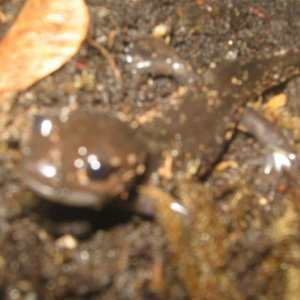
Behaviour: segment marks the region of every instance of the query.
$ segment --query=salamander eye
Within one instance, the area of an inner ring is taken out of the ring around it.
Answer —
[[[90,155],[87,162],[86,171],[89,178],[89,179],[94,180],[99,180],[106,179],[110,175],[113,168],[109,164],[104,161],[100,161],[97,156]]]

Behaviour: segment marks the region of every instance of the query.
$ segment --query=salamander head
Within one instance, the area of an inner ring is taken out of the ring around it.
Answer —
[[[85,206],[102,207],[109,199],[127,195],[127,191],[134,182],[137,176],[143,174],[145,167],[145,154],[143,144],[135,138],[133,130],[124,123],[103,113],[95,111],[78,110],[62,118],[58,116],[46,117],[36,117],[32,130],[22,150],[23,158],[22,167],[25,184],[42,196],[61,203],[76,206]]]

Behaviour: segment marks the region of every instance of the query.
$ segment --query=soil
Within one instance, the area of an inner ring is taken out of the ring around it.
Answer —
[[[172,193],[142,183],[141,192],[151,196],[157,204],[158,216],[149,218],[118,209],[109,208],[100,211],[67,207],[41,199],[23,185],[20,170],[20,146],[29,129],[33,115],[76,105],[80,107],[100,107],[107,110],[120,111],[133,104],[140,110],[147,109],[160,101],[164,101],[177,89],[177,84],[169,78],[146,78],[133,84],[132,75],[125,70],[124,55],[126,46],[136,38],[156,34],[158,25],[163,24],[166,30],[162,37],[181,56],[195,68],[205,68],[212,62],[236,56],[247,60],[283,49],[299,48],[300,22],[300,0],[250,0],[244,1],[222,0],[88,0],[88,4],[92,20],[88,38],[83,44],[78,54],[61,69],[24,92],[11,97],[1,109],[0,151],[0,299],[259,299],[298,299],[300,294],[299,241],[299,171],[296,165],[288,172],[266,175],[258,158],[263,158],[264,149],[250,136],[242,132],[237,132],[214,170],[202,180],[172,181]],[[290,140],[296,152],[300,153],[299,110],[299,78],[267,93],[251,105],[277,126]],[[0,37],[8,29],[25,1],[19,0],[0,0],[0,12],[6,16],[5,23],[0,17]],[[188,216],[182,216],[169,210],[169,206],[176,199],[188,209]],[[277,105],[274,96],[289,100],[283,105]],[[102,53],[105,48],[114,65]]]

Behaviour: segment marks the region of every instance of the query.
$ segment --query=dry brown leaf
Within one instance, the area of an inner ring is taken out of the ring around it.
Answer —
[[[42,78],[48,75],[59,68],[73,56],[76,54],[82,42],[85,38],[87,34],[89,22],[89,15],[87,7],[84,0],[74,0],[70,1],[54,0],[28,0],[13,25],[7,33],[0,43],[0,94],[5,92],[14,91],[19,91],[27,88]]]
[[[287,95],[283,93],[280,93],[270,98],[267,103],[267,107],[272,109],[276,109],[281,108],[285,106],[288,100],[287,99]]]

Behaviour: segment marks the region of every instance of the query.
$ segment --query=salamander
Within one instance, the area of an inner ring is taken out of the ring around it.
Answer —
[[[97,207],[101,207],[112,199],[127,197],[128,191],[142,175],[148,178],[157,171],[165,156],[171,157],[173,170],[177,176],[196,177],[207,173],[222,153],[226,144],[231,138],[241,117],[246,102],[254,99],[264,91],[298,74],[300,70],[300,55],[299,50],[282,51],[268,57],[256,58],[249,62],[238,60],[213,63],[204,71],[195,72],[189,64],[159,39],[140,39],[129,45],[125,54],[126,70],[135,74],[140,73],[150,76],[166,76],[178,82],[178,93],[169,102],[158,105],[157,114],[147,122],[125,121],[116,113],[99,110],[78,109],[64,114],[37,117],[33,125],[33,129],[22,149],[23,156],[22,167],[26,185],[41,195],[52,200],[71,205]]]

